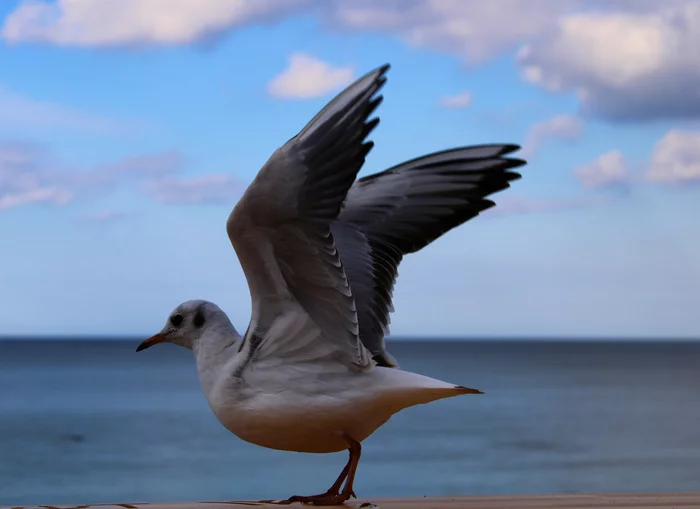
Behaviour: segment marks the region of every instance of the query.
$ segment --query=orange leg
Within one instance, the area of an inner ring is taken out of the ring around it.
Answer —
[[[344,439],[348,442],[349,448],[349,459],[343,470],[335,482],[328,491],[322,494],[311,496],[293,496],[288,499],[288,502],[299,502],[316,505],[341,505],[352,497],[356,497],[353,490],[353,485],[356,471],[361,455],[361,444],[345,434]],[[340,488],[345,480],[345,485],[340,492]]]

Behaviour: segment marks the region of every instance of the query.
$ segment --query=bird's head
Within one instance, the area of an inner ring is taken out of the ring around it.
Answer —
[[[162,330],[144,341],[137,348],[138,352],[159,343],[170,342],[192,350],[203,335],[215,330],[220,330],[223,336],[235,330],[226,314],[215,304],[202,300],[193,300],[182,303],[171,312],[165,325]]]

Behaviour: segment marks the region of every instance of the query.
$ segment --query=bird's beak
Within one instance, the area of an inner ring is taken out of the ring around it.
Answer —
[[[145,340],[137,347],[136,351],[138,352],[146,349],[156,344],[168,341],[167,335],[163,333],[158,333]]]

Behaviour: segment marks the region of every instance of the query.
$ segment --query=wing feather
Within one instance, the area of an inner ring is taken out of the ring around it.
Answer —
[[[294,350],[295,335],[276,325],[282,321],[296,324],[305,341],[313,337],[320,348],[349,366],[364,370],[372,365],[371,357],[359,339],[359,328],[354,296],[335,242],[331,226],[372,145],[366,138],[379,121],[369,118],[382,99],[375,95],[384,83],[387,65],[367,74],[345,89],[313,118],[299,133],[274,153],[260,171],[230,215],[227,224],[227,232],[240,261],[249,285],[253,307],[249,335],[261,338],[257,357]],[[248,351],[252,359],[256,351]],[[308,327],[316,327],[316,333]]]
[[[354,292],[361,340],[380,364],[392,366],[397,364],[386,351],[384,336],[388,334],[393,293],[399,265],[404,255],[418,251],[452,229],[495,205],[486,197],[510,186],[510,182],[520,178],[520,174],[511,170],[525,164],[523,160],[506,156],[519,148],[511,143],[462,147],[428,155],[408,161],[384,171],[357,180],[349,190],[339,215],[333,226],[334,232],[351,231],[355,233],[337,237],[342,260],[361,258],[363,263],[346,263],[346,272]]]

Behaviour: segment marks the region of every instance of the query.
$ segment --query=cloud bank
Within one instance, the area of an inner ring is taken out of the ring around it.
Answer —
[[[240,0],[25,0],[8,15],[0,31],[3,40],[17,44],[27,42],[86,47],[194,44],[251,24],[280,20],[296,14],[315,13],[331,28],[339,32],[373,32],[400,39],[408,45],[453,54],[470,66],[507,52],[516,52],[523,79],[552,93],[574,93],[580,101],[582,113],[614,121],[653,120],[663,118],[697,118],[700,114],[700,52],[693,49],[700,47],[700,3],[695,0],[501,0],[494,2],[448,0],[262,0],[254,2]],[[350,70],[300,58],[270,84],[270,93],[279,97],[317,97],[349,80]],[[318,82],[303,77],[303,68],[317,74]]]
[[[612,120],[635,121],[662,118],[686,118],[700,116],[700,52],[692,48],[700,48],[700,2],[676,2],[672,0],[656,2],[655,8],[641,12],[633,12],[635,2],[627,2],[627,11],[574,14],[560,18],[557,26],[535,41],[523,47],[517,55],[523,76],[529,82],[554,92],[573,91],[578,96],[583,112]]]
[[[655,143],[648,161],[644,162],[638,170],[632,171],[629,164],[621,152],[616,150],[605,153],[590,163],[576,168],[575,173],[585,188],[606,188],[624,186],[634,183],[644,183],[665,186],[676,186],[700,184],[700,131],[687,131],[676,129],[672,129]]]
[[[59,0],[54,2],[43,0],[25,0],[7,17],[0,33],[3,39],[10,43],[37,42],[64,46],[97,47],[126,45],[137,46],[185,44],[194,43],[251,22],[266,20],[284,15],[291,9],[306,2],[295,0],[261,0],[253,2],[244,0]]]
[[[233,175],[210,175],[192,178],[182,176],[185,164],[185,157],[178,151],[165,151],[124,158],[118,161],[89,168],[75,168],[56,161],[50,153],[37,144],[0,143],[0,212],[23,206],[40,204],[54,206],[63,206],[77,200],[90,200],[123,186],[135,187],[161,203],[176,204],[199,204],[232,202],[243,192],[244,184]],[[105,221],[122,215],[118,210],[91,219]]]

